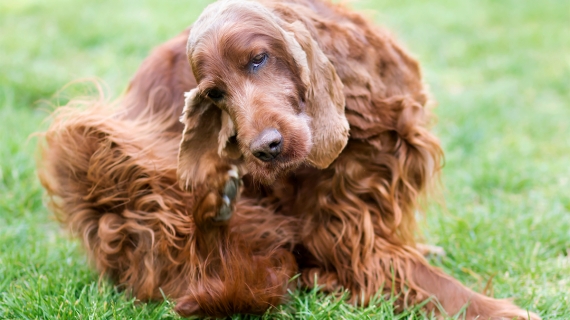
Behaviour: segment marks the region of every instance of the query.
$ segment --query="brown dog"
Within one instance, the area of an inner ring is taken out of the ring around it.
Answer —
[[[210,5],[190,30],[157,48],[139,69],[118,109],[95,105],[83,110],[64,108],[58,111],[47,134],[40,175],[60,220],[82,238],[99,271],[130,290],[140,299],[161,299],[161,291],[177,301],[177,311],[183,315],[201,314],[219,316],[237,313],[260,313],[283,301],[290,277],[300,272],[303,286],[314,286],[315,277],[324,290],[332,292],[344,287],[351,292],[350,302],[366,304],[375,293],[397,289],[402,307],[434,297],[425,307],[441,315],[458,313],[468,303],[466,318],[527,318],[527,313],[506,300],[493,299],[474,292],[427,263],[414,244],[416,200],[429,188],[439,169],[442,153],[438,140],[428,131],[427,95],[423,87],[418,64],[388,34],[346,8],[320,0],[226,0]],[[182,126],[176,121],[181,113]]]

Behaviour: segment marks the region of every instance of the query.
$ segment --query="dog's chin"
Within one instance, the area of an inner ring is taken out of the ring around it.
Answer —
[[[274,183],[277,179],[286,175],[298,167],[305,162],[305,158],[294,159],[285,161],[281,160],[276,160],[268,162],[262,162],[256,159],[247,159],[250,161],[246,161],[247,170],[251,175],[254,181],[260,183],[264,185],[270,185]]]

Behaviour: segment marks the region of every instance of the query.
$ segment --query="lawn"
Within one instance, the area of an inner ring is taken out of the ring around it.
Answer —
[[[426,242],[444,247],[448,256],[431,261],[479,292],[492,280],[487,292],[496,297],[513,297],[518,305],[540,313],[546,319],[570,319],[570,2],[566,0],[531,1],[527,0],[432,0],[361,0],[352,4],[395,33],[423,64],[426,80],[439,103],[435,130],[442,141],[447,156],[442,180],[445,205],[430,205],[422,228]],[[152,47],[175,35],[194,20],[208,1],[98,0],[0,1],[0,139],[0,319],[103,318],[176,318],[170,302],[145,304],[126,297],[104,281],[90,268],[79,243],[63,233],[42,202],[43,193],[35,174],[36,139],[29,135],[46,128],[47,111],[76,95],[94,93],[93,85],[77,83],[64,87],[74,80],[96,77],[106,84],[105,91],[109,99],[120,95],[130,77]],[[365,309],[352,307],[313,291],[292,294],[290,303],[264,318],[300,319],[351,318],[392,318],[394,314],[391,303],[381,301]],[[422,318],[416,310],[410,310],[398,316],[407,319]]]

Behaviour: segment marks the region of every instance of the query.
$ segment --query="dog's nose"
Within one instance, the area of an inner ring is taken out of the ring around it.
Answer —
[[[250,150],[254,156],[263,161],[266,162],[270,161],[274,159],[281,153],[282,149],[282,136],[279,131],[273,128],[269,128],[264,130],[254,139],[250,145]]]

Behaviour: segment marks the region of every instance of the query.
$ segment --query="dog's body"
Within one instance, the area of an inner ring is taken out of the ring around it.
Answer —
[[[425,307],[438,313],[456,314],[468,303],[467,318],[526,318],[527,313],[508,301],[489,298],[473,292],[426,262],[414,244],[416,202],[437,174],[442,153],[437,139],[426,128],[430,116],[425,107],[428,99],[422,85],[419,66],[386,32],[377,29],[355,12],[320,0],[245,1],[227,0],[210,6],[193,27],[156,49],[136,73],[117,113],[110,113],[108,108],[62,109],[46,135],[47,145],[40,175],[60,219],[84,241],[99,271],[125,286],[141,299],[161,299],[161,291],[177,300],[177,311],[182,314],[226,315],[236,313],[259,313],[283,301],[290,278],[301,272],[300,282],[307,288],[317,283],[330,292],[345,288],[351,291],[350,301],[366,304],[375,293],[397,290],[404,307],[434,296],[444,309],[431,302]]]

